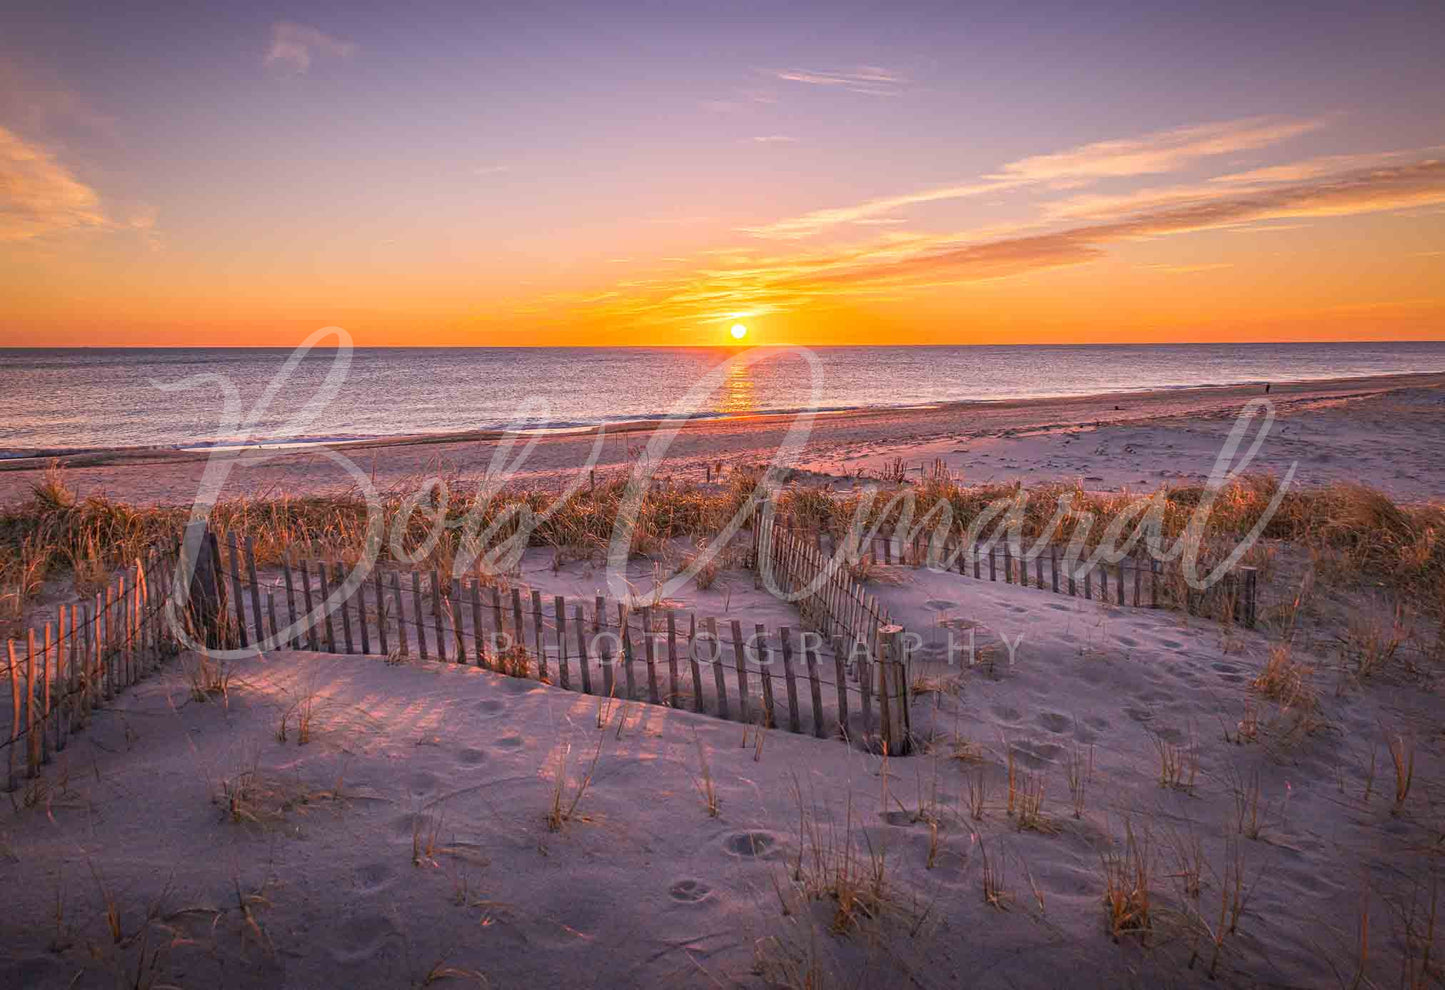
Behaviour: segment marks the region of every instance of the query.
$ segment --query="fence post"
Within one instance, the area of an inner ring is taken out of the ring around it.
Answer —
[[[237,641],[242,650],[249,646],[243,600],[244,596],[239,567],[240,559],[235,532],[230,532],[228,538],[229,566],[237,627]]]
[[[902,626],[891,624],[879,627],[876,664],[881,738],[888,754],[895,756],[907,755],[910,747],[907,730],[910,719],[907,710],[907,686],[901,672],[902,665]]]
[[[196,626],[195,631],[198,640],[213,648],[219,648],[223,645],[220,640],[220,616],[223,608],[221,580],[215,564],[220,557],[215,535],[207,526],[202,534],[188,591],[188,609]]]

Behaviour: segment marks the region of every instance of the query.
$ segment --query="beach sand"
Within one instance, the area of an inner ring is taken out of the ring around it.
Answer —
[[[1091,489],[1152,488],[1164,482],[1199,481],[1208,475],[1239,410],[1250,400],[1266,397],[1257,385],[1062,398],[955,404],[921,409],[857,411],[814,416],[804,446],[788,465],[841,479],[880,471],[900,457],[915,471],[941,458],[966,481],[1078,482]],[[1281,475],[1297,460],[1297,482],[1308,486],[1349,479],[1367,482],[1401,500],[1424,500],[1445,490],[1445,374],[1275,384],[1267,397],[1279,417],[1252,467]],[[584,472],[598,440],[595,431],[537,437],[519,464],[513,465],[529,437],[509,451],[491,434],[378,441],[338,447],[378,489],[406,486],[434,474],[474,485],[489,472],[519,487],[561,489]],[[142,504],[187,504],[195,499],[207,455],[169,451],[95,451],[66,456],[67,482],[81,492]],[[708,465],[750,465],[771,460],[796,417],[768,416],[691,422],[682,427],[663,453],[657,476],[702,481]],[[227,480],[223,496],[348,490],[354,483],[334,461],[316,451],[300,451],[242,455]],[[594,463],[600,472],[629,468],[655,435],[654,423],[609,427]],[[24,500],[47,462],[46,458],[0,460],[0,506]]]
[[[1438,986],[1441,952],[1433,909],[1445,824],[1445,707],[1438,690],[1439,620],[1407,615],[1392,633],[1384,594],[1301,585],[1311,560],[1301,548],[1274,546],[1254,631],[1176,612],[1126,607],[899,565],[872,568],[866,589],[923,642],[914,672],[917,755],[887,758],[839,740],[758,728],[624,698],[605,700],[456,664],[283,651],[231,662],[228,692],[196,701],[183,671],[198,659],[185,654],[119,697],[0,812],[0,985],[9,986],[858,986]],[[851,484],[857,474],[943,461],[969,481],[1078,481],[1093,489],[1140,488],[1207,475],[1238,408],[1262,390],[1234,388],[820,416],[800,463],[818,484]],[[1275,386],[1269,395],[1279,417],[1256,465],[1282,474],[1296,460],[1300,484],[1361,480],[1410,501],[1445,492],[1445,376]],[[81,491],[145,502],[188,502],[204,460],[128,453],[75,457],[66,478]],[[440,470],[475,482],[497,446],[491,439],[365,445],[348,453],[387,487]],[[701,479],[704,463],[764,461],[786,425],[774,420],[729,420],[687,426],[661,474]],[[781,625],[797,614],[731,568],[707,588],[682,587],[670,604],[686,612]],[[336,484],[335,467],[315,453],[292,453],[235,473],[226,494],[317,490]],[[611,591],[595,561],[556,562],[540,547],[526,555],[515,583],[576,599]],[[543,437],[516,481],[559,487],[585,458],[586,436]],[[1254,687],[1287,636],[1307,695]],[[1104,894],[1122,869],[1127,891],[1148,891],[1150,913],[1111,926]],[[22,501],[39,471],[11,463],[0,477],[5,500]],[[636,429],[609,440],[606,466],[623,465],[647,437]],[[1368,676],[1361,667],[1375,634],[1399,636],[1396,649]],[[948,633],[968,637],[976,649],[947,663]],[[1401,796],[1391,749],[1413,762]],[[650,565],[637,559],[626,576],[645,591]],[[296,739],[301,710],[311,711],[308,742]],[[553,802],[572,814],[549,824]]]
[[[0,818],[6,897],[0,984],[25,987],[140,986],[561,986],[1347,986],[1357,967],[1362,904],[1373,910],[1367,979],[1391,986],[1427,922],[1442,783],[1441,698],[1413,682],[1386,678],[1339,695],[1321,668],[1315,732],[1249,689],[1269,653],[1268,637],[1170,613],[1125,609],[901,567],[874,585],[911,627],[941,595],[980,632],[976,661],[943,670],[914,702],[917,725],[933,737],[920,755],[889,760],[834,740],[752,728],[661,706],[595,698],[458,664],[283,652],[230,663],[227,695],[196,702],[181,671],[196,659],[185,655],[117,699],[46,768],[43,793]],[[1112,933],[1103,901],[1110,858],[1125,856],[1131,832],[1148,864],[1149,928]],[[1387,742],[1404,731],[1414,752],[1414,791],[1397,806]],[[835,895],[845,848],[863,900],[852,922]],[[712,592],[686,594],[683,606],[717,608]],[[302,706],[310,709],[309,740],[297,741]],[[554,797],[571,816],[551,828]]]

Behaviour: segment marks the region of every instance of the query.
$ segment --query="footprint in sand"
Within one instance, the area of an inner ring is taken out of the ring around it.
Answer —
[[[1030,743],[1013,745],[1012,751],[1016,759],[1022,764],[1032,770],[1040,770],[1056,759],[1064,751],[1061,746],[1051,743]]]
[[[363,914],[350,916],[340,927],[338,944],[331,952],[338,962],[347,963],[364,962],[376,956],[387,940],[396,935],[396,928],[389,918],[380,914]]]
[[[1129,647],[1135,647],[1139,645],[1138,641],[1130,637],[1124,636],[1117,637],[1117,641],[1122,644]]]
[[[506,750],[516,750],[521,748],[524,744],[525,740],[520,734],[513,733],[498,738],[492,743],[495,747]]]
[[[485,716],[496,716],[502,713],[507,707],[505,703],[496,699],[485,699],[477,703],[476,710]]]
[[[1012,723],[1016,722],[1021,718],[1021,714],[1017,709],[1007,706],[995,706],[990,710],[999,720]]]
[[[712,891],[711,887],[701,881],[694,879],[683,879],[673,884],[668,892],[673,900],[684,903],[697,903],[709,897]]]
[[[484,750],[477,748],[469,747],[461,750],[457,753],[456,758],[458,763],[465,766],[475,766],[484,762],[486,758],[486,754]]]
[[[427,835],[439,825],[439,821],[429,814],[422,812],[412,812],[400,816],[394,820],[393,829],[397,835],[408,840],[418,835]]]
[[[775,835],[764,831],[750,831],[735,833],[727,838],[724,843],[725,848],[733,855],[745,858],[760,858],[765,856],[777,846]]]
[[[1127,707],[1123,709],[1124,713],[1132,719],[1141,723],[1150,721],[1154,716],[1152,712],[1148,710],[1132,707]]]
[[[386,864],[378,862],[358,868],[355,874],[355,885],[358,892],[365,894],[371,894],[379,892],[387,888],[391,883],[395,875],[393,868]]]
[[[438,782],[437,774],[424,770],[420,770],[411,774],[407,781],[407,786],[410,792],[417,795],[423,795],[431,793],[436,789]]]
[[[1068,717],[1062,714],[1053,712],[1045,712],[1038,717],[1038,724],[1048,731],[1055,733],[1063,733],[1070,727],[1071,721]]]
[[[1150,729],[1153,734],[1165,742],[1176,745],[1180,744],[1184,739],[1183,733],[1179,730],[1172,727],[1167,726],[1155,729]]]
[[[1182,649],[1183,645],[1181,642],[1170,639],[1160,639],[1160,644],[1169,649],[1176,650]]]

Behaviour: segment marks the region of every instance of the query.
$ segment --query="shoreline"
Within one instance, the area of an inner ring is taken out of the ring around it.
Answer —
[[[1388,384],[1393,388],[1427,386],[1445,381],[1445,371],[1247,381],[1180,385],[1162,385],[1094,392],[1068,392],[886,405],[833,406],[810,409],[804,407],[760,410],[746,413],[703,411],[675,420],[661,414],[594,422],[557,421],[515,431],[500,427],[348,437],[259,438],[248,442],[222,441],[184,445],[108,445],[36,448],[16,446],[0,447],[0,471],[33,469],[37,463],[57,459],[106,456],[129,460],[147,456],[169,459],[174,456],[204,457],[218,451],[299,452],[318,447],[349,448],[498,440],[508,436],[523,437],[649,431],[679,422],[686,428],[700,423],[764,421],[808,415],[892,414],[918,411],[961,412],[980,407],[1016,408],[1092,400],[1103,402],[1112,398],[1187,397],[1196,392],[1199,398],[1247,389],[1261,390],[1267,382],[1271,386],[1270,397],[1287,394],[1292,390],[1344,386],[1363,388]]]
[[[661,428],[676,430],[659,476],[701,481],[714,475],[717,464],[731,468],[770,460],[789,427],[801,419],[812,420],[808,440],[791,466],[820,475],[855,478],[879,471],[890,459],[931,462],[941,460],[973,480],[1008,480],[1014,476],[1080,478],[1107,487],[1198,475],[1178,454],[1187,445],[1215,444],[1226,431],[1219,422],[1266,393],[1261,383],[1105,392],[1058,397],[968,400],[918,407],[870,407],[822,413],[751,414],[673,421],[650,419],[521,437],[528,459],[508,480],[523,486],[560,489],[578,470],[631,468],[637,452]],[[516,436],[497,430],[467,430],[285,448],[245,448],[231,452],[236,468],[222,497],[271,491],[324,494],[337,491],[343,475],[322,451],[352,457],[380,489],[436,474],[451,478],[484,476]],[[98,493],[130,503],[185,504],[194,498],[203,468],[216,449],[100,448],[53,457],[41,455],[0,460],[0,505],[18,505],[52,460],[58,461],[81,496]],[[1421,408],[1411,410],[1399,443],[1433,442],[1440,433],[1439,396],[1445,388],[1445,373],[1429,372],[1272,383],[1268,397],[1280,420],[1307,422],[1318,413],[1338,421],[1339,437],[1320,438],[1322,458],[1347,438],[1352,417],[1331,412],[1346,404],[1379,404],[1385,428],[1405,420],[1387,408],[1391,396],[1411,395]],[[1120,445],[1126,452],[1159,434],[1158,465],[1125,472],[1122,458],[1099,448],[1098,455],[1085,456],[1077,434],[1097,430],[1131,440]],[[1445,489],[1428,476],[1401,490],[1411,497],[1429,497]],[[1391,462],[1385,459],[1377,472],[1360,463],[1352,476],[1374,483]],[[1441,451],[1432,449],[1420,459],[1428,472]],[[1376,455],[1388,445],[1362,445],[1362,455]],[[601,437],[601,450],[594,464],[588,460]]]

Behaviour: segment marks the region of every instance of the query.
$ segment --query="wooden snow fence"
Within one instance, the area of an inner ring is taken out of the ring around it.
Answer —
[[[1137,548],[1118,562],[1069,560],[1066,549],[1054,544],[1018,553],[1007,542],[964,544],[961,535],[952,533],[944,540],[934,540],[929,533],[914,533],[911,537],[892,533],[872,535],[859,541],[858,558],[888,565],[926,567],[982,581],[997,582],[1121,607],[1180,608],[1196,615],[1224,615],[1249,629],[1256,626],[1259,594],[1257,568],[1237,565],[1215,587],[1202,591],[1188,588],[1182,578],[1178,561],[1163,563]],[[804,530],[779,522],[777,526],[822,556],[826,537],[817,530]],[[1214,565],[1200,562],[1198,572],[1207,574]]]
[[[846,568],[839,566],[814,543],[810,543],[771,516],[763,516],[754,528],[754,556],[762,585],[790,600],[798,609],[802,623],[834,644],[835,655],[853,658],[851,672],[859,682],[860,694],[869,713],[868,736],[872,735],[871,717],[872,697],[876,696],[879,711],[877,745],[892,755],[907,755],[912,751],[909,662],[902,649],[902,627],[892,623],[887,610],[854,579]]]
[[[132,564],[95,595],[55,605],[54,620],[31,614],[21,637],[8,639],[3,660],[8,693],[0,699],[0,713],[9,708],[8,739],[0,727],[0,745],[7,753],[6,789],[16,791],[21,776],[37,784],[27,788],[27,801],[42,793],[41,767],[66,749],[71,735],[84,729],[95,712],[178,652],[178,644],[165,623],[164,613],[176,566],[175,552],[157,549]]]
[[[261,580],[250,540],[228,536],[216,569],[228,585],[221,614],[235,612],[229,644],[264,650],[305,650],[335,654],[380,655],[394,662],[415,659],[463,664],[540,681],[581,694],[646,702],[814,736],[855,739],[901,754],[907,751],[906,665],[900,659],[886,693],[875,678],[856,676],[857,670],[895,642],[875,628],[882,617],[875,599],[862,595],[855,585],[838,585],[837,607],[848,601],[848,614],[818,611],[817,603],[801,609],[799,625],[772,626],[732,616],[700,616],[662,601],[632,607],[603,596],[583,598],[549,594],[475,571],[458,577],[430,567],[401,569],[381,564],[352,576],[352,565],[330,556],[288,555]]]

